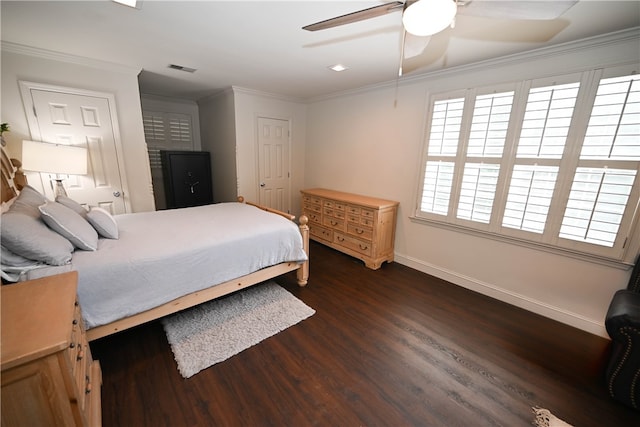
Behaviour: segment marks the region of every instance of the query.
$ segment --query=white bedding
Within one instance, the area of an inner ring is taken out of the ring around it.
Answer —
[[[119,230],[119,240],[100,239],[97,252],[75,251],[71,266],[79,273],[78,294],[87,328],[93,328],[150,309],[192,292],[198,291],[285,261],[303,262],[307,259],[299,230],[295,223],[275,214],[269,213],[249,205],[238,203],[223,203],[197,207],[141,213],[127,214],[115,216]]]

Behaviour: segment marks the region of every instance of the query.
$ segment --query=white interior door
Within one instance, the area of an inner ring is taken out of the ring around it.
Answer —
[[[262,205],[290,213],[290,165],[289,152],[290,148],[289,127],[289,121],[286,120],[258,117],[258,151],[259,173],[259,198]]]
[[[81,176],[70,176],[64,180],[64,185],[69,197],[84,205],[101,206],[116,215],[130,211],[127,200],[126,181],[124,174],[124,164],[120,155],[121,151],[115,111],[115,101],[112,95],[26,82],[20,82],[32,139],[38,141],[81,146],[88,148],[88,174]],[[48,174],[43,174],[43,182],[48,180]]]

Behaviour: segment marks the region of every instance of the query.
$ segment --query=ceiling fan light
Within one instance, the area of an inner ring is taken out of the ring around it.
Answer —
[[[452,0],[420,0],[407,7],[403,14],[402,20],[405,30],[410,33],[417,36],[427,36],[435,34],[443,30],[449,26],[455,17],[457,10],[456,3]]]

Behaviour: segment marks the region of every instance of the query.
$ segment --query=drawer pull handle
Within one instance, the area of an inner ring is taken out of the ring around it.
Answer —
[[[360,244],[359,246],[361,248],[359,249],[366,250],[368,249],[368,246]]]
[[[86,376],[86,380],[85,393],[88,394],[91,392],[92,388],[92,387],[89,376]]]
[[[78,323],[78,319],[73,319],[72,323],[73,325],[77,325]]]
[[[76,344],[73,342],[71,342],[69,347],[72,349],[75,348]]]
[[[84,357],[84,352],[83,350],[79,350],[78,354],[77,355],[77,361],[81,361]]]
[[[338,222],[331,220],[330,222],[332,226],[336,226],[338,223]]]
[[[345,239],[339,236],[337,238],[338,241],[343,242],[344,240]]]
[[[358,234],[363,234],[364,232],[364,230],[356,228],[357,235]]]

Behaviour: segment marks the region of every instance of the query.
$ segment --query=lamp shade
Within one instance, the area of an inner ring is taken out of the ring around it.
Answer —
[[[22,143],[22,166],[23,170],[49,173],[75,175],[83,175],[87,173],[87,148],[61,144],[56,144],[24,140]]]
[[[452,0],[419,0],[407,7],[403,14],[402,20],[405,30],[410,33],[417,36],[429,36],[437,33],[443,30],[452,23],[457,11],[456,3]]]

